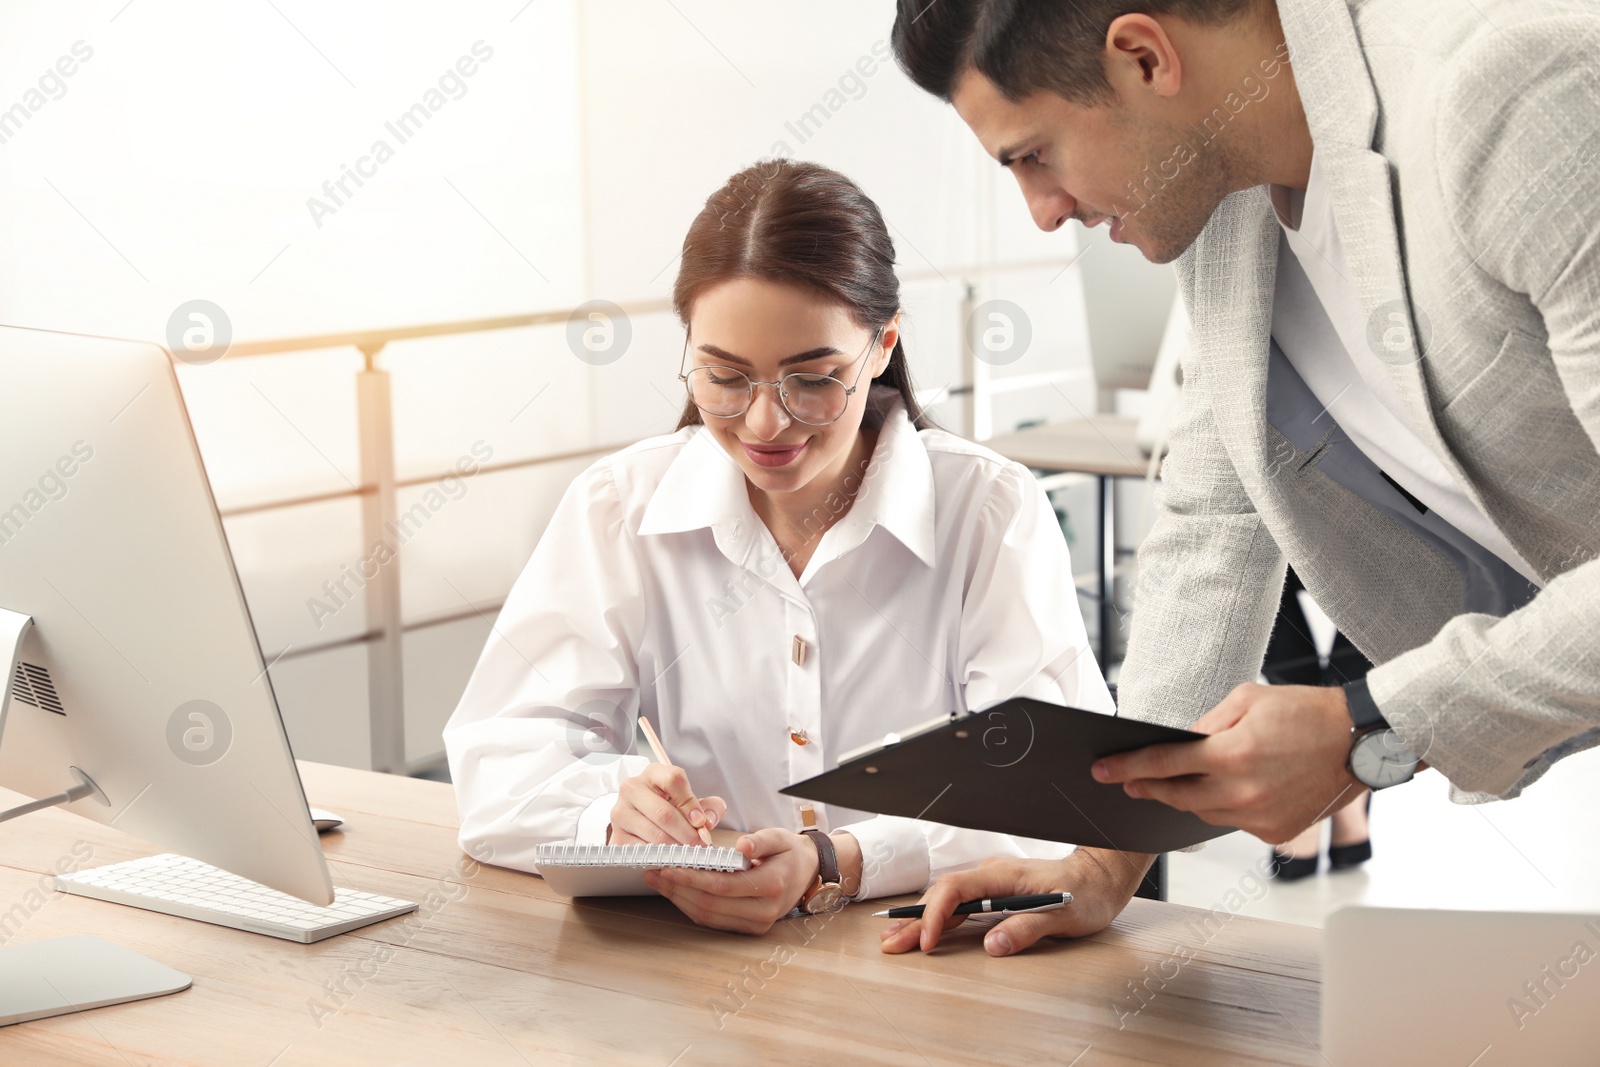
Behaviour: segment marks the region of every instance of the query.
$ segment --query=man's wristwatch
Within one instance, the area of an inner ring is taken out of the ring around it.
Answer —
[[[836,909],[842,902],[844,897],[835,846],[829,836],[817,827],[814,809],[809,805],[802,805],[801,812],[804,825],[801,833],[812,840],[817,850],[819,861],[819,871],[811,886],[802,897],[798,909],[812,915]]]
[[[1343,686],[1352,721],[1352,741],[1347,767],[1361,783],[1374,791],[1409,781],[1414,775],[1419,758],[1389,725],[1369,693],[1366,679],[1362,678]]]

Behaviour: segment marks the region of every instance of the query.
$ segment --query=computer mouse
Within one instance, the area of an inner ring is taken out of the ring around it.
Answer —
[[[313,824],[319,834],[329,831],[342,825],[343,821],[342,817],[324,809],[311,807],[309,811]]]

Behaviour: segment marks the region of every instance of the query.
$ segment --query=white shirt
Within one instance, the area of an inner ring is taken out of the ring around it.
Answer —
[[[1387,366],[1372,352],[1367,340],[1367,319],[1353,284],[1315,153],[1305,192],[1275,185],[1269,189],[1290,255],[1279,256],[1271,331],[1286,357],[1351,441],[1387,475],[1433,512],[1537,585],[1538,573],[1519,555],[1411,424],[1387,378]]]
[[[650,759],[633,751],[636,714],[645,713],[698,795],[719,795],[729,803],[726,828],[800,828],[799,803],[777,789],[835,766],[840,753],[953,711],[980,710],[1017,694],[1109,713],[1114,707],[1086,639],[1063,534],[1042,490],[1024,467],[940,430],[915,431],[898,400],[887,414],[853,506],[821,539],[798,580],[749,502],[744,474],[710,434],[697,427],[644,441],[594,464],[570,486],[509,598],[444,736],[460,809],[462,847],[501,865],[532,871],[536,844],[557,841],[600,842],[621,781],[641,772]],[[866,868],[861,897],[918,891],[944,873],[969,867],[992,855],[1061,857],[1070,846],[819,806],[822,828],[848,830],[860,840]],[[597,754],[584,731],[596,714],[621,741]],[[802,665],[793,654],[796,637],[806,644]]]

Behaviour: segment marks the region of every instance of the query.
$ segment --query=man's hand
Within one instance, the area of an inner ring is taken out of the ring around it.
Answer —
[[[1243,683],[1190,728],[1212,736],[1198,742],[1154,745],[1097,761],[1092,772],[1098,781],[1123,784],[1129,796],[1158,800],[1180,810],[1191,811],[1210,824],[1237,826],[1274,845],[1287,841],[1364,788],[1347,768],[1351,739],[1351,721],[1344,693],[1339,687],[1269,686]]]
[[[652,762],[638,775],[622,781],[611,816],[608,844],[633,844],[637,843],[702,845],[709,843],[709,831],[726,816],[727,806],[723,799],[715,796],[697,798],[690,786],[686,773],[679,767]]]
[[[1062,860],[989,859],[977,868],[941,877],[923,896],[924,918],[894,922],[882,932],[882,952],[902,953],[918,947],[925,951],[933,950],[944,931],[954,928],[968,917],[952,915],[959,903],[994,897],[1065,891],[1073,893],[1073,900],[1062,909],[1012,916],[995,925],[984,937],[984,947],[991,956],[1006,956],[1023,950],[1044,937],[1081,937],[1106,928],[1129,902],[1155,856],[1082,847]]]
[[[767,829],[740,837],[734,846],[751,858],[751,870],[728,873],[669,867],[647,872],[646,883],[673,902],[686,915],[700,925],[749,934],[762,934],[797,905],[800,898],[815,882],[820,863],[815,844],[807,837],[784,829]]]

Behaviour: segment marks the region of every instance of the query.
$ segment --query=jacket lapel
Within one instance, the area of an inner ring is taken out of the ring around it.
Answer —
[[[1234,467],[1241,472],[1260,471],[1268,462],[1265,418],[1267,372],[1279,232],[1265,187],[1256,187],[1226,196],[1216,210],[1201,237],[1177,264],[1185,293],[1204,294],[1198,306],[1190,300],[1193,340],[1203,374],[1203,385]]]
[[[1283,0],[1279,6],[1296,78],[1354,286],[1368,324],[1367,337],[1386,366],[1388,381],[1415,431],[1461,483],[1482,511],[1481,497],[1439,433],[1429,400],[1423,360],[1433,338],[1417,334],[1404,275],[1389,162],[1370,148],[1377,119],[1376,98],[1346,5],[1338,0]],[[1231,194],[1221,202],[1201,236],[1177,264],[1185,292],[1205,295],[1190,309],[1196,349],[1209,371],[1207,390],[1236,470],[1259,471],[1268,463],[1264,408],[1280,228],[1264,186]]]
[[[1432,335],[1431,324],[1424,319],[1420,333],[1407,287],[1396,218],[1392,170],[1387,158],[1372,149],[1378,118],[1377,98],[1347,4],[1341,0],[1284,0],[1279,6],[1296,84],[1310,129],[1348,267],[1366,322],[1366,339],[1371,350],[1385,365],[1388,385],[1398,399],[1408,424],[1462,485],[1478,508],[1488,514],[1476,489],[1442,437],[1435,422],[1424,371],[1427,351],[1446,340]]]

